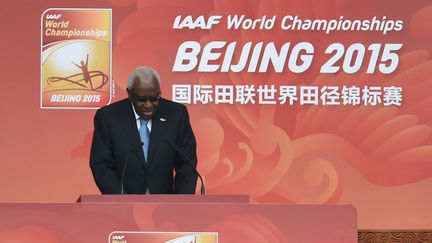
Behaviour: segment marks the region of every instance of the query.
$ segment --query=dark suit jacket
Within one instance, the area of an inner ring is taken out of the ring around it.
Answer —
[[[97,111],[94,118],[94,131],[90,157],[90,166],[96,183],[102,194],[119,194],[121,189],[121,175],[128,152],[129,156],[124,178],[124,190],[130,194],[141,194],[146,192],[148,187],[150,194],[162,194],[177,193],[184,194],[195,193],[197,177],[192,167],[182,155],[174,150],[165,140],[168,140],[183,150],[196,167],[197,162],[196,149],[196,141],[189,121],[189,117],[186,106],[161,98],[158,108],[152,118],[152,127],[150,136],[148,161],[145,162],[139,134],[131,102],[128,98],[102,108]],[[175,169],[175,178],[172,176]]]

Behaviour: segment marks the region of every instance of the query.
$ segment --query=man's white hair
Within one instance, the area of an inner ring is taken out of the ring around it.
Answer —
[[[158,73],[153,69],[149,67],[145,66],[141,66],[136,68],[135,68],[129,76],[128,79],[128,83],[127,88],[130,89],[131,89],[135,81],[138,77],[147,79],[151,80],[155,78],[158,82],[160,86],[160,77]]]

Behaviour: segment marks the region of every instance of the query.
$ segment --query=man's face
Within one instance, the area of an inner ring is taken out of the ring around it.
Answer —
[[[160,90],[159,84],[157,81],[141,82],[137,79],[131,89],[127,89],[128,95],[132,101],[136,112],[139,116],[145,119],[151,119],[154,114],[159,106],[159,102]]]

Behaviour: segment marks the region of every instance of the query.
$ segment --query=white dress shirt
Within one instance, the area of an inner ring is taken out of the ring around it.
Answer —
[[[132,103],[131,103],[135,117],[136,121],[136,123],[138,131],[140,130],[141,126],[140,117],[136,112],[134,107]],[[147,128],[148,127],[150,133],[151,133],[152,121],[150,118],[147,124]]]

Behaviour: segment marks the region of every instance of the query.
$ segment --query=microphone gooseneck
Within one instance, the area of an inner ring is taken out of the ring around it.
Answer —
[[[202,178],[200,174],[196,168],[195,167],[190,158],[185,154],[183,150],[182,150],[177,146],[171,142],[167,139],[164,139],[165,142],[170,145],[170,146],[184,157],[189,165],[190,166],[192,167],[194,171],[197,175],[199,178],[201,183],[201,187],[200,191],[201,195],[205,195],[205,186]]]
[[[143,142],[141,142],[128,151],[123,168],[121,176],[121,194],[124,194],[124,181],[125,173],[126,169],[130,154],[133,152],[134,152],[143,146]]]

